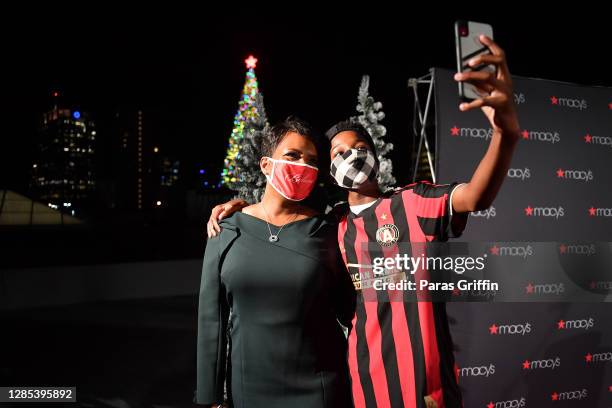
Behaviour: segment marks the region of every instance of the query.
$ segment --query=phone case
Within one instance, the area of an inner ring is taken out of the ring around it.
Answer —
[[[493,28],[488,24],[469,21],[467,22],[459,21],[455,23],[455,31],[457,58],[457,72],[468,71],[487,70],[491,72],[495,72],[495,65],[483,65],[473,68],[467,65],[470,59],[479,55],[490,53],[489,49],[479,41],[479,36],[483,34],[493,39]],[[460,98],[467,100],[479,99],[482,95],[471,84],[460,82],[458,84]],[[467,32],[459,32],[467,28]]]

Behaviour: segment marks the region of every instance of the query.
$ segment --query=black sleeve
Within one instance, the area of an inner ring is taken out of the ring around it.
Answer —
[[[226,354],[227,340],[226,331],[228,322],[229,308],[226,301],[225,290],[220,280],[220,244],[221,240],[219,236],[208,239],[204,257],[199,297],[197,341],[197,363],[196,404],[213,404],[223,402],[226,361]]]

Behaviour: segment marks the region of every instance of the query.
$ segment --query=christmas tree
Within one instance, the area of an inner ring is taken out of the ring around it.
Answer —
[[[239,108],[234,118],[234,126],[230,137],[223,169],[221,175],[221,183],[225,185],[231,189],[235,189],[235,183],[239,181],[236,165],[236,161],[244,136],[245,127],[250,120],[256,119],[258,112],[255,105],[256,98],[259,93],[258,82],[254,70],[258,60],[251,55],[245,61],[247,69],[246,78],[241,98],[239,102]]]
[[[385,156],[393,149],[393,144],[382,139],[386,136],[386,127],[379,122],[384,119],[385,115],[382,109],[382,103],[374,101],[374,98],[369,95],[369,76],[364,74],[359,89],[357,110],[360,114],[350,119],[359,123],[366,129],[373,139],[378,154],[379,164],[378,181],[383,191],[393,187],[396,181],[392,173],[392,163],[390,159]]]
[[[255,203],[260,201],[265,190],[266,182],[265,176],[260,169],[260,159],[263,155],[262,150],[262,144],[265,134],[269,129],[269,127],[263,101],[263,96],[260,92],[255,99],[255,108],[256,114],[246,122],[244,130],[244,136],[235,160],[237,172],[237,180],[234,184],[234,188],[239,194],[234,198],[240,198],[250,203]]]

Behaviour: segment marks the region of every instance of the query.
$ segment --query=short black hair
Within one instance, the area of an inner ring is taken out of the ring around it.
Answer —
[[[375,156],[377,156],[377,151],[373,140],[371,136],[367,130],[358,122],[354,120],[349,119],[344,121],[339,122],[332,126],[325,134],[329,142],[339,133],[345,131],[354,131],[362,139],[367,142]]]
[[[321,158],[322,154],[321,145],[321,138],[315,133],[307,122],[295,116],[289,116],[288,118],[270,127],[266,133],[262,145],[262,154],[265,156],[271,157],[278,146],[287,134],[291,132],[297,133],[311,140],[315,146],[317,151],[317,155]]]

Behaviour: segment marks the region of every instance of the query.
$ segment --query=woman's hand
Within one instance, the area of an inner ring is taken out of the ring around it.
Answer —
[[[466,71],[455,74],[455,81],[472,84],[483,96],[470,102],[461,103],[459,107],[461,111],[468,111],[480,107],[488,119],[494,131],[499,132],[503,135],[509,134],[518,138],[520,133],[520,127],[515,107],[512,80],[507,63],[505,53],[494,41],[485,35],[479,37],[481,43],[488,47],[491,53],[477,56],[468,61],[469,66],[476,67],[482,64],[496,66],[496,72],[492,73],[484,70],[478,71]]]
[[[211,212],[211,215],[207,224],[207,232],[208,238],[215,237],[221,231],[221,227],[219,226],[218,221],[229,216],[235,212],[240,210],[245,207],[249,205],[247,202],[241,199],[234,199],[225,203],[215,206]]]

